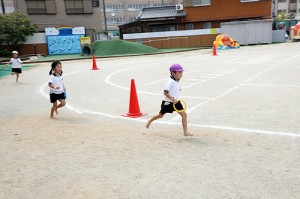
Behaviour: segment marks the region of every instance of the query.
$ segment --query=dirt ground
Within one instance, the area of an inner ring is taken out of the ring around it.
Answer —
[[[150,198],[193,198],[270,199],[297,199],[300,195],[300,69],[298,62],[300,55],[300,45],[296,43],[246,47],[236,50],[219,52],[217,57],[211,57],[211,50],[204,50],[158,55],[102,59],[96,59],[100,71],[91,71],[91,60],[62,62],[68,94],[67,106],[60,110],[56,119],[49,119],[50,104],[47,96],[48,90],[46,85],[50,68],[50,63],[39,64],[21,74],[19,85],[15,83],[15,77],[10,76],[0,79],[1,102],[0,109],[0,198],[24,199],[57,198]],[[179,118],[175,113],[153,123],[149,130],[144,127],[147,119],[158,112],[161,98],[161,91],[168,75],[168,65],[173,62],[178,62],[184,65],[185,73],[181,83],[183,88],[182,96],[188,104],[189,128],[195,137],[183,137]],[[141,110],[149,115],[135,119],[127,119],[120,116],[128,111],[129,86],[131,78],[135,78]]]

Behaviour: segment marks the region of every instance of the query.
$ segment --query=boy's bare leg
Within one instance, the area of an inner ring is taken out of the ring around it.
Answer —
[[[58,113],[57,109],[62,107],[65,106],[66,103],[65,100],[61,99],[60,101],[59,99],[60,103],[56,108],[55,111],[57,115]]]
[[[165,115],[160,113],[157,115],[156,115],[149,119],[146,125],[146,128],[149,128],[152,122],[163,117]]]
[[[51,109],[50,116],[51,119],[55,118],[54,117],[54,112],[57,108],[57,102],[56,102],[54,103],[53,104],[53,105]]]
[[[193,136],[193,134],[190,134],[187,129],[187,115],[185,111],[183,112],[177,112],[181,115],[182,119],[182,127],[183,125],[184,136]]]

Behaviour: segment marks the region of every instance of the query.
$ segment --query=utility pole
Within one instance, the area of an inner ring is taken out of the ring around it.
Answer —
[[[103,8],[104,21],[105,31],[107,31],[107,25],[106,12],[105,0],[102,0]]]
[[[4,0],[1,0],[2,12],[4,15],[5,13],[5,11]]]

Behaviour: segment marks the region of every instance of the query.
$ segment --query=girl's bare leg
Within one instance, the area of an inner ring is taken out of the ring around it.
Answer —
[[[51,119],[55,118],[54,117],[54,112],[57,108],[57,102],[56,102],[54,103],[53,104],[53,105],[51,109],[50,116]]]
[[[184,136],[193,136],[193,134],[190,134],[187,129],[187,115],[185,111],[183,112],[177,112],[181,115],[182,119],[182,125],[184,133]]]
[[[149,119],[146,125],[146,128],[149,128],[152,122],[158,119],[163,118],[164,114],[162,114],[158,113],[160,114],[156,115]]]
[[[16,73],[16,83],[18,83],[19,75],[19,73]]]
[[[57,115],[58,113],[57,109],[65,106],[66,103],[64,99],[60,99],[60,101],[59,99],[60,103],[56,108],[55,112],[56,112]]]

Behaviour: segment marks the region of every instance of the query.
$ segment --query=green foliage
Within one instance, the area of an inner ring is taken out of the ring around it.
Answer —
[[[0,28],[1,32],[0,39],[0,44],[7,44],[17,46],[15,45],[21,44],[26,41],[26,38],[36,32],[37,27],[33,24],[27,16],[20,12],[13,12],[15,13],[5,14],[1,14],[0,17]]]
[[[11,52],[6,49],[0,49],[0,57],[7,57],[11,56]]]

